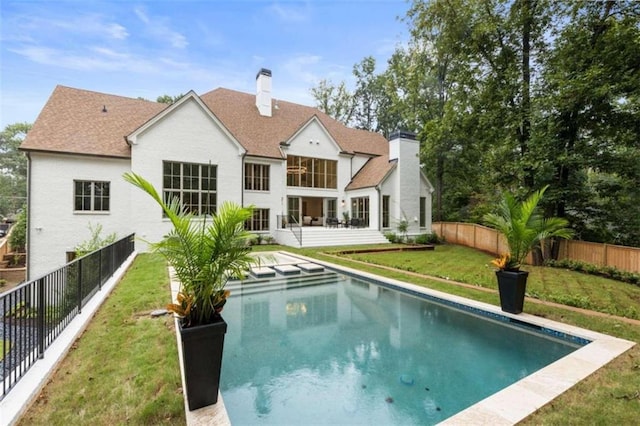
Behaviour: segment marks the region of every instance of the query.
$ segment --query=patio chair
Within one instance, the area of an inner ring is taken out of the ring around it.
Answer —
[[[326,226],[329,227],[338,227],[339,222],[337,218],[335,217],[327,217],[326,222]]]

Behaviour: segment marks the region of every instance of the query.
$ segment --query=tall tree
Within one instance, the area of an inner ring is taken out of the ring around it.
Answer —
[[[351,124],[355,107],[353,95],[348,90],[344,81],[336,85],[330,80],[322,79],[316,87],[311,88],[311,93],[315,100],[317,108],[328,115],[346,125]]]
[[[0,215],[6,215],[15,213],[26,205],[26,189],[27,161],[25,155],[18,149],[32,125],[28,123],[14,123],[6,126],[4,130],[0,133]]]
[[[157,97],[156,102],[161,103],[169,104],[170,105],[174,103],[184,96],[184,94],[180,94],[175,96],[171,96],[166,94]]]
[[[550,165],[548,177],[556,189],[554,208],[556,215],[569,217],[582,238],[626,244],[640,245],[640,207],[635,203],[640,197],[640,190],[637,184],[640,180],[640,70],[640,2],[622,1],[580,2],[558,6],[558,15],[568,16],[568,23],[557,31],[555,47],[549,54],[544,75],[546,108],[547,138],[541,149],[548,153]]]
[[[353,67],[353,74],[356,78],[356,84],[354,92],[355,107],[354,116],[355,126],[358,128],[376,132],[380,131],[378,116],[384,96],[383,87],[383,82],[384,76],[375,74],[376,60],[369,55]]]

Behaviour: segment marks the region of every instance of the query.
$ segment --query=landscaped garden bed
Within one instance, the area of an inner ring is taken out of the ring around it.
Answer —
[[[435,246],[430,244],[411,244],[407,245],[398,246],[390,247],[369,248],[357,249],[352,249],[338,252],[338,254],[349,254],[368,253],[391,252],[414,251],[431,251],[435,249]]]

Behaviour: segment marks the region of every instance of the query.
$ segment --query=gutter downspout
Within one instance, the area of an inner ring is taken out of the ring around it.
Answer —
[[[240,184],[241,186],[241,192],[240,190],[241,196],[241,206],[244,207],[244,191],[245,171],[245,165],[246,149],[245,151],[241,157],[241,180]]]
[[[376,187],[375,188],[378,194],[378,231],[382,232],[382,198],[380,185],[376,185]]]
[[[27,207],[27,218],[26,241],[26,281],[30,281],[31,270],[30,261],[31,259],[29,247],[31,246],[31,214],[32,216],[31,207],[31,174],[32,160],[29,152],[26,152],[27,162]]]

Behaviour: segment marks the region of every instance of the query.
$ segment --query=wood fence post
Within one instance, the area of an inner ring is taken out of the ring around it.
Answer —
[[[477,249],[476,236],[477,225],[475,224],[473,224],[473,247]]]

